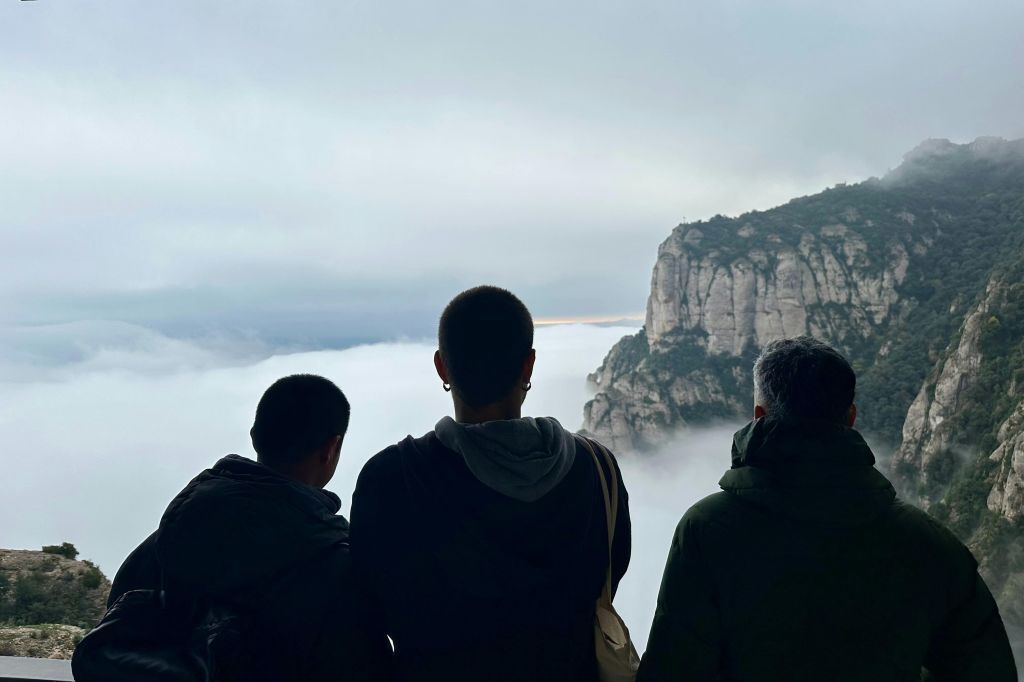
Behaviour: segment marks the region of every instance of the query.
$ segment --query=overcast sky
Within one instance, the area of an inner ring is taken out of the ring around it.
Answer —
[[[189,1],[3,0],[0,4],[0,431],[7,453],[0,513],[0,546],[31,547],[70,539],[111,573],[127,551],[153,528],[164,505],[188,478],[226,451],[248,452],[245,436],[257,396],[272,379],[292,371],[319,371],[338,381],[354,400],[353,426],[334,488],[347,498],[360,462],[406,433],[425,431],[447,409],[424,342],[443,304],[462,288],[485,281],[519,292],[537,317],[619,316],[643,310],[657,246],[680,221],[766,208],[834,184],[882,174],[924,138],[1024,137],[1024,3],[1019,0],[599,2]],[[709,491],[728,462],[729,428],[684,435],[664,464],[626,462],[636,524],[634,564],[619,600],[639,640],[644,638],[671,529],[686,505]],[[626,328],[548,327],[538,332],[538,379],[529,404],[531,413],[557,415],[576,428],[588,393],[583,379]],[[289,353],[404,337],[413,339],[335,351]]]
[[[462,287],[486,281],[516,289],[539,317],[636,314],[644,307],[656,247],[678,221],[771,206],[833,184],[883,173],[924,137],[1024,136],[1024,4],[1018,0],[809,2],[305,2],[8,1],[0,4],[0,304],[8,352],[17,326],[105,321],[128,322],[174,336],[244,335],[256,345],[310,347],[428,333],[441,305]]]

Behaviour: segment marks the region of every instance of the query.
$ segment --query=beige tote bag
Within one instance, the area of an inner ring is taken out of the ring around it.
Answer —
[[[604,588],[596,603],[595,620],[595,646],[599,679],[603,682],[633,682],[636,678],[640,660],[625,624],[612,605],[612,551],[618,506],[618,483],[615,466],[609,453],[604,447],[595,441],[580,437],[581,442],[593,458],[600,480],[606,513],[609,553],[609,566]],[[597,453],[600,452],[608,467],[611,477],[610,486]]]

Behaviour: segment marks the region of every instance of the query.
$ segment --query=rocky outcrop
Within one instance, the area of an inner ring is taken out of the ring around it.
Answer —
[[[999,445],[990,456],[991,461],[998,463],[999,467],[995,476],[994,483],[987,499],[987,506],[989,510],[1012,522],[1024,516],[1024,400],[1001,426],[998,433]]]
[[[742,408],[733,391],[728,390],[717,371],[670,352],[650,351],[644,334],[624,338],[614,347],[598,370],[589,376],[590,383],[598,388],[596,395],[584,407],[584,432],[596,437],[617,452],[632,453],[657,449],[670,441],[674,432],[689,423],[737,413]],[[698,350],[689,357],[695,359],[703,356],[705,347],[698,341],[682,347]],[[737,365],[738,381],[748,380]]]
[[[863,219],[855,207],[845,206],[828,221],[816,227],[789,225],[783,231],[757,216],[741,221],[720,220],[713,224],[682,225],[661,245],[654,270],[643,335],[622,340],[590,378],[598,393],[585,408],[585,429],[622,451],[640,450],[664,444],[673,430],[701,420],[729,417],[750,410],[750,367],[753,356],[766,344],[774,339],[810,334],[843,345],[873,343],[879,331],[903,310],[898,289],[907,276],[911,249],[926,253],[931,234],[941,223],[934,215],[922,221],[916,236],[898,233],[870,246],[862,231],[879,231],[879,223]],[[708,370],[705,358],[718,358],[718,367]],[[906,215],[889,219],[906,223]]]
[[[714,371],[704,369],[676,372],[669,368],[658,368],[655,363],[644,362],[642,371],[615,372],[614,367],[628,347],[636,344],[637,337],[628,337],[617,345],[599,370],[591,375],[591,382],[606,387],[585,406],[585,431],[597,437],[618,452],[632,452],[655,449],[668,443],[676,429],[687,424],[686,411],[704,411],[709,406],[719,406],[731,413],[740,411],[741,406],[723,386],[721,379]]]
[[[679,225],[657,251],[643,332],[619,342],[591,378],[596,395],[585,408],[584,428],[621,451],[640,451],[663,444],[675,429],[699,422],[748,414],[752,394],[751,365],[760,349],[774,339],[810,334],[838,346],[858,370],[860,397],[868,403],[864,424],[894,449],[906,441],[897,458],[907,470],[926,471],[925,479],[947,480],[953,467],[949,418],[978,368],[974,334],[985,313],[978,308],[958,341],[962,346],[947,357],[946,344],[991,276],[996,262],[1021,250],[1011,243],[1024,195],[1024,142],[981,137],[968,145],[930,139],[907,154],[903,164],[882,178],[838,187],[766,211]]]
[[[646,318],[647,339],[652,347],[679,331],[699,330],[706,335],[708,353],[740,356],[749,346],[762,347],[771,340],[808,334],[839,338],[851,332],[866,337],[875,326],[883,324],[900,301],[897,289],[906,276],[909,263],[908,246],[895,238],[886,243],[878,262],[870,254],[865,238],[851,226],[837,222],[814,229],[800,229],[797,245],[785,245],[777,234],[764,234],[747,221],[730,236],[745,249],[739,257],[716,250],[701,252],[704,233],[699,227],[681,226],[661,245],[654,271]],[[829,306],[841,306],[854,313],[852,319],[840,321],[827,313]],[[859,214],[851,208],[845,217],[856,219]]]
[[[967,315],[960,330],[959,341],[921,387],[907,414],[902,431],[902,444],[893,459],[893,468],[911,489],[922,491],[920,498],[925,505],[949,483],[965,455],[963,449],[970,446],[956,443],[959,432],[957,421],[964,408],[965,397],[977,378],[984,358],[979,345],[984,326],[1005,293],[1005,285],[993,280],[987,288],[984,297]]]
[[[858,426],[893,456],[880,458],[903,497],[924,506],[970,547],[1008,622],[1024,628],[1024,142],[982,137],[969,145],[931,139],[906,155],[903,164],[883,178],[842,186],[766,211],[679,225],[657,251],[644,329],[620,341],[591,378],[596,394],[585,408],[585,428],[625,455],[663,446],[678,428],[722,418],[745,418],[752,409],[752,365],[760,349],[775,339],[810,334],[837,346],[851,361],[857,374]]]

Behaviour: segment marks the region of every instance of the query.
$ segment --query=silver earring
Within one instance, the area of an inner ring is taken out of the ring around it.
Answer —
[[[444,391],[446,392],[450,392],[451,390],[451,385],[446,382],[443,382],[442,385]]]
[[[525,392],[528,392],[532,387],[532,381],[525,384],[522,387]]]

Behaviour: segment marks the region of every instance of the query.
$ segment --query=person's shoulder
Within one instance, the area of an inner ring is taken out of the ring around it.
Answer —
[[[156,551],[157,535],[159,531],[154,531],[131,552],[120,567],[114,577],[106,606],[110,607],[116,599],[126,592],[139,589],[158,589],[160,585],[160,567]]]
[[[588,462],[592,461],[590,450],[587,446],[588,443],[592,447],[606,474],[608,473],[608,462],[611,462],[617,472],[621,475],[621,470],[618,459],[614,452],[606,445],[591,435],[584,433],[574,433],[575,447],[575,455],[577,459],[583,458]]]
[[[740,503],[730,494],[720,491],[706,496],[689,507],[677,524],[674,535],[676,544],[687,544],[691,541],[698,538],[707,539],[729,534],[731,525],[729,521],[740,510]]]
[[[212,514],[216,515],[221,513],[225,507],[225,501],[234,498],[227,491],[238,486],[237,482],[225,477],[219,476],[215,466],[199,473],[178,493],[169,502],[161,518],[159,526],[167,534],[166,528],[194,520],[202,520]],[[164,537],[160,537],[161,544]]]
[[[429,451],[437,445],[437,438],[431,432],[418,438],[411,436],[385,448],[374,455],[364,464],[358,478],[357,486],[364,487],[368,485],[373,485],[380,481],[392,479],[400,475],[408,459]]]
[[[973,563],[973,558],[964,543],[947,527],[927,512],[907,502],[897,500],[892,505],[888,519],[888,523],[893,531],[898,533],[908,546],[914,546],[935,556],[943,556]]]
[[[703,526],[710,525],[725,516],[733,513],[739,506],[738,502],[735,497],[723,491],[718,491],[707,496],[693,504],[684,514],[679,523],[679,529],[688,526]]]
[[[576,448],[577,452],[587,452],[586,443],[593,447],[598,454],[603,451],[614,460],[616,457],[611,448],[593,435],[585,431],[581,431],[572,434],[576,444]]]

